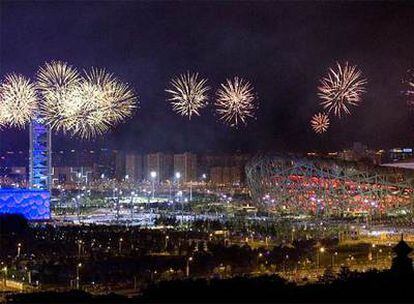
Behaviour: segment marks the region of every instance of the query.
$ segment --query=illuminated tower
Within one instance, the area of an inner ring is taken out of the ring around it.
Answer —
[[[51,133],[49,128],[43,124],[41,119],[33,119],[30,125],[30,168],[29,187],[33,189],[39,189],[48,190],[50,193],[51,187]]]

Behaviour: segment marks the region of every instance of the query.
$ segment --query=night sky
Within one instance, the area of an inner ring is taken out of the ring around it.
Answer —
[[[264,150],[301,152],[316,149],[334,150],[351,146],[354,141],[366,143],[371,147],[414,146],[414,112],[410,113],[405,105],[401,81],[408,69],[414,67],[414,5],[409,2],[359,2],[355,3],[243,2],[98,2],[78,1],[54,3],[48,2],[1,1],[0,38],[0,75],[16,72],[33,77],[39,65],[54,59],[66,61],[80,68],[104,67],[133,86],[140,98],[140,107],[133,118],[103,138],[90,143],[55,135],[53,144],[56,149],[84,146],[105,146],[143,152],[158,151],[180,152],[190,150],[195,152],[248,151]],[[187,70],[200,72],[214,89],[227,77],[238,75],[252,81],[260,100],[257,118],[238,130],[229,129],[216,118],[212,106],[190,121],[175,115],[166,101],[165,89],[171,77]],[[310,117],[319,109],[317,91],[318,81],[336,61],[347,61],[358,66],[369,81],[362,105],[353,109],[353,114],[339,121],[334,119],[328,133],[322,136],[315,135],[309,127]],[[28,149],[28,131],[2,130],[0,134],[1,149]]]

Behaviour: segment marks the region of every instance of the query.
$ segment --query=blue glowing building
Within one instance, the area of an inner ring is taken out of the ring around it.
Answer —
[[[32,189],[41,189],[51,191],[51,183],[52,185],[51,176],[52,175],[51,168],[51,135],[50,128],[44,125],[40,119],[31,121],[30,130],[30,160],[29,169],[30,173],[29,180],[29,187]]]
[[[19,214],[23,215],[26,219],[31,220],[45,220],[50,219],[50,192],[46,190],[30,189],[0,189],[0,214]]]
[[[51,215],[50,208],[51,172],[51,133],[48,127],[44,125],[40,119],[34,119],[30,125],[30,170],[29,183],[30,189],[0,189],[0,214],[9,213],[16,213],[21,214],[29,220],[45,220],[50,219]]]

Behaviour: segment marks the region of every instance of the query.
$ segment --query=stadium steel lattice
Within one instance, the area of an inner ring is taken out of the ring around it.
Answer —
[[[271,211],[283,214],[338,216],[380,216],[390,214],[402,214],[412,215],[414,190],[413,179],[409,172],[396,169],[369,166],[357,163],[320,159],[316,159],[287,156],[257,156],[246,167],[247,182],[254,202]]]

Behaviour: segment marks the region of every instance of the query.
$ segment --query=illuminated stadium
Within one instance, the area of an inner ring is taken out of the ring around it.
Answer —
[[[412,178],[406,170],[391,168],[375,167],[357,163],[319,159],[312,159],[288,156],[261,156],[253,159],[246,167],[247,180],[251,193],[254,202],[269,211],[281,214],[335,216],[359,216],[412,215],[413,193]]]

